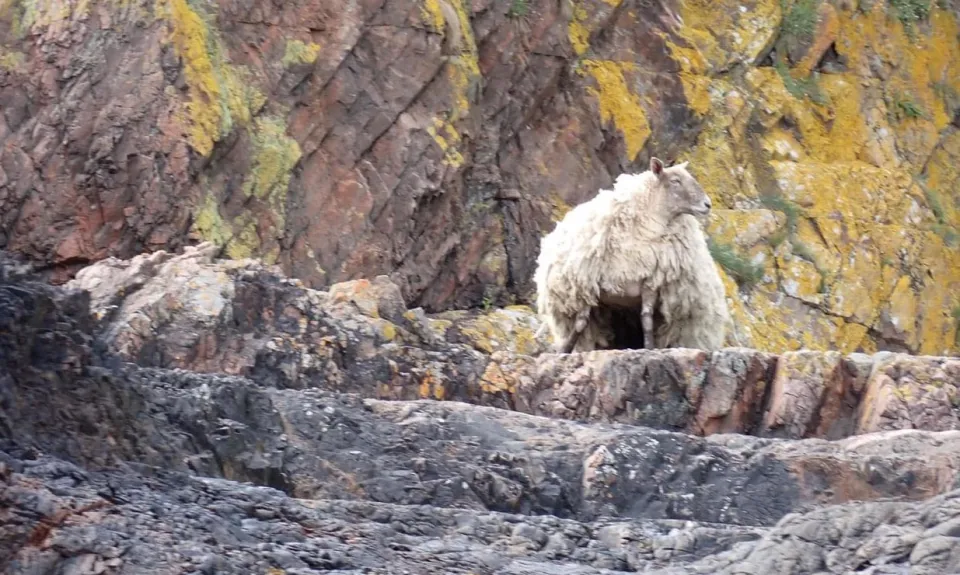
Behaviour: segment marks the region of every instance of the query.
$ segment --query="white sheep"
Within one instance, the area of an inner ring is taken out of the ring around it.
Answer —
[[[639,174],[622,174],[616,179],[612,190],[601,190],[595,198],[572,209],[543,240],[534,276],[537,292],[537,309],[545,328],[552,333],[557,351],[565,353],[612,347],[638,347],[651,348],[681,347],[713,350],[722,347],[730,320],[723,284],[709,250],[698,218],[708,215],[712,203],[694,177],[686,170],[687,162],[667,168],[656,158],[651,158],[649,170]]]

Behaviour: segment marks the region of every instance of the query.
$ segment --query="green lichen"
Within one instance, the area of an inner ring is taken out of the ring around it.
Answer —
[[[313,64],[317,59],[321,49],[320,45],[312,42],[306,43],[300,40],[293,40],[286,43],[284,55],[282,61],[283,67],[288,67],[299,64]]]
[[[960,231],[956,227],[952,225],[943,202],[942,196],[939,191],[926,185],[923,181],[917,180],[917,183],[923,192],[927,205],[933,214],[936,221],[931,228],[944,242],[948,247],[955,248],[960,244]]]
[[[936,81],[931,86],[933,91],[936,96],[942,100],[948,113],[952,114],[960,110],[960,92],[952,86],[949,82],[943,81]]]
[[[268,263],[275,262],[279,254],[278,246],[264,245],[264,238],[278,237],[285,225],[286,201],[292,170],[301,157],[301,151],[296,141],[286,135],[286,126],[281,117],[272,115],[257,118],[250,129],[252,164],[241,189],[247,197],[265,203],[267,210],[266,214],[252,206],[238,217],[227,221],[221,216],[216,200],[212,194],[207,196],[196,215],[193,228],[204,239],[224,248],[225,254],[231,258],[261,257]],[[262,216],[254,217],[254,211]]]
[[[277,230],[282,230],[285,222],[287,194],[291,178],[291,172],[301,158],[302,153],[297,141],[287,135],[285,122],[281,116],[269,115],[257,119],[250,133],[251,138],[253,163],[241,189],[247,197],[254,197],[265,202],[274,218],[274,225]]]
[[[28,18],[32,19],[32,15],[28,16],[24,7],[24,3],[17,0],[0,0],[0,20],[9,22],[12,35],[17,39],[22,39],[31,26],[31,23]]]
[[[195,216],[193,224],[193,230],[201,236],[204,240],[212,242],[219,247],[224,245],[230,240],[232,233],[228,224],[222,219],[216,198],[212,194],[208,194],[205,198],[204,203]]]
[[[297,141],[287,135],[285,122],[281,117],[272,115],[257,118],[251,132],[254,162],[250,174],[243,184],[243,191],[248,196],[255,196],[261,199],[272,198],[279,194],[285,195],[291,176],[290,172],[299,160],[302,153]]]
[[[225,248],[225,252],[228,257],[232,259],[243,259],[252,257],[260,251],[261,241],[257,231],[256,223],[250,214],[246,214],[235,222],[239,230],[227,243]]]
[[[25,62],[25,57],[23,53],[14,51],[8,51],[0,47],[0,70],[4,70],[10,72],[16,71]]]

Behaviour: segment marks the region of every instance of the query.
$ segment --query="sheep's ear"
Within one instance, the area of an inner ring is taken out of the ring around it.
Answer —
[[[653,174],[657,176],[661,176],[663,172],[664,167],[663,162],[659,159],[655,157],[651,157],[650,164],[650,170]]]
[[[676,166],[676,167],[680,169],[686,169],[688,165],[688,161],[685,161]]]

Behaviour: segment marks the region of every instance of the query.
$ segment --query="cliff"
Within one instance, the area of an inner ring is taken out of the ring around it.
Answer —
[[[364,2],[199,0],[4,0],[0,9],[0,246],[46,264],[48,276],[62,282],[89,262],[212,241],[230,258],[259,257],[317,289],[342,281],[388,275],[411,305],[433,311],[530,302],[531,280],[539,239],[567,209],[591,197],[622,171],[643,169],[650,155],[689,161],[718,208],[709,227],[716,259],[722,265],[738,328],[730,343],[775,353],[801,348],[842,352],[887,350],[936,355],[957,352],[960,282],[958,242],[960,183],[960,46],[956,5],[928,0],[753,0],[746,2],[687,0],[373,0]]]

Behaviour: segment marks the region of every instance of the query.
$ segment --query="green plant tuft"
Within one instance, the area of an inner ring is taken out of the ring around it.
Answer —
[[[800,208],[793,202],[785,198],[778,192],[774,193],[765,193],[760,196],[761,204],[768,209],[782,212],[786,217],[785,228],[790,235],[795,232],[800,218]]]
[[[733,246],[725,243],[714,241],[711,237],[708,241],[709,251],[715,262],[730,274],[741,287],[751,287],[759,282],[763,277],[764,270],[761,265],[755,264],[736,252]]]
[[[914,24],[919,21],[925,19],[930,13],[932,4],[931,0],[888,0],[895,13],[895,15],[903,24],[905,29],[912,30]]]
[[[940,195],[938,191],[930,188],[921,182],[918,182],[924,194],[928,206],[933,213],[936,219],[939,224],[946,224],[946,214]]]
[[[788,2],[785,0],[781,0],[781,6],[784,12],[783,20],[781,29],[783,33],[794,38],[806,40],[812,38],[815,32],[818,19],[817,10],[820,0],[799,0],[788,10]]]
[[[916,181],[923,192],[927,205],[935,217],[936,222],[931,229],[942,238],[945,244],[949,247],[954,248],[960,246],[960,233],[948,220],[941,195],[936,189],[929,188],[923,181],[918,179]]]
[[[800,100],[808,98],[813,102],[819,105],[827,105],[829,101],[826,95],[820,90],[819,83],[819,74],[814,72],[804,79],[799,79],[795,78],[789,73],[789,69],[783,59],[778,58],[774,66],[781,77],[785,87],[792,96]]]
[[[529,5],[528,0],[513,0],[507,14],[510,18],[523,18],[529,13]]]
[[[901,95],[895,101],[897,117],[901,119],[906,118],[918,119],[927,117],[925,111],[908,95]]]
[[[809,262],[818,268],[818,264],[814,254],[808,245],[796,238],[792,238],[791,243],[792,253],[796,256]]]
[[[954,341],[955,346],[960,347],[960,304],[957,304],[952,311],[952,316],[956,324],[956,329]],[[957,395],[960,397],[960,394]]]

